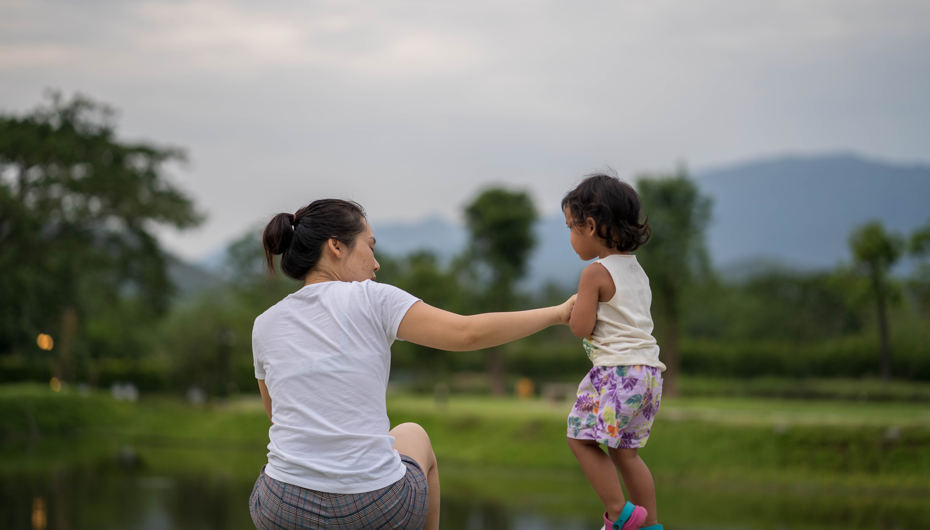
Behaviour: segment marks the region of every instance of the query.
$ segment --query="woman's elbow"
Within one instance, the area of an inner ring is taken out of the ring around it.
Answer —
[[[478,349],[482,338],[480,331],[468,317],[464,317],[459,326],[456,326],[454,337],[454,351],[470,351]]]
[[[457,347],[457,351],[471,351],[480,349],[481,335],[472,331],[466,330],[459,334]]]

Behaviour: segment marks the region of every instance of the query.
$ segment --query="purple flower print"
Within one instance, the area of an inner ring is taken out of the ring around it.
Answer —
[[[589,395],[583,395],[578,398],[576,404],[576,408],[581,411],[590,413],[595,411],[598,406],[597,402]]]
[[[636,433],[631,430],[621,432],[620,441],[621,445],[625,444],[629,444],[633,442],[637,441],[637,437]]]
[[[637,381],[635,378],[629,377],[625,377],[621,379],[622,383],[622,389],[627,392],[633,390],[636,385]]]
[[[653,399],[653,394],[651,389],[647,389],[643,397],[643,405],[640,411],[643,416],[647,421],[653,418],[657,412],[658,408],[658,399]]]

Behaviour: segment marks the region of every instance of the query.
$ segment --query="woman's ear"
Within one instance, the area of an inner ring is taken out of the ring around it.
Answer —
[[[327,242],[327,248],[333,255],[337,260],[342,259],[345,250],[343,245],[339,241],[334,238],[330,238]]]

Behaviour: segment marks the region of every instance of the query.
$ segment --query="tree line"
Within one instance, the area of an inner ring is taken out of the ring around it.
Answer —
[[[197,226],[204,218],[192,199],[166,179],[166,166],[185,160],[183,149],[120,140],[115,133],[115,114],[108,106],[78,95],[70,99],[51,93],[47,103],[22,116],[0,115],[0,381],[46,378],[52,373],[60,380],[105,385],[118,380],[132,380],[152,389],[167,390],[198,386],[215,395],[254,389],[249,339],[253,317],[300,286],[285,279],[269,280],[262,270],[259,234],[252,230],[230,245],[221,286],[179,301],[166,273],[167,257],[153,232],[158,225],[182,229]],[[652,240],[636,253],[650,277],[654,298],[653,313],[666,371],[665,392],[677,393],[677,375],[682,371],[738,376],[747,362],[729,359],[752,354],[789,357],[798,347],[827,350],[852,341],[875,352],[875,375],[930,379],[923,346],[910,347],[895,369],[893,329],[920,345],[930,312],[930,223],[907,236],[889,231],[873,220],[850,233],[850,263],[828,271],[761,270],[739,280],[720,278],[711,266],[704,239],[713,206],[683,168],[669,174],[643,175],[634,181],[653,229]],[[462,313],[511,310],[558,302],[570,294],[573,279],[531,293],[520,287],[536,244],[532,229],[539,216],[528,192],[497,187],[483,190],[463,210],[470,241],[451,261],[424,250],[401,256],[378,256],[382,264],[379,280],[396,285],[434,305]],[[427,383],[460,371],[485,371],[489,392],[503,394],[516,371],[550,379],[577,379],[587,361],[577,340],[564,330],[552,329],[513,345],[489,349],[481,354],[448,354],[401,342],[394,347],[395,369]],[[892,274],[892,268],[903,259],[913,260],[912,274],[905,279]],[[56,341],[51,353],[37,347],[36,336],[49,332]]]

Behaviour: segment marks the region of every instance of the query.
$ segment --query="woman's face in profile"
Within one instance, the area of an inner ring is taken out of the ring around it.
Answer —
[[[345,263],[345,276],[344,281],[357,281],[374,280],[376,276],[376,272],[381,268],[374,256],[373,250],[375,243],[375,239],[372,230],[366,219],[365,224],[365,228],[356,238],[354,246],[346,258]]]

